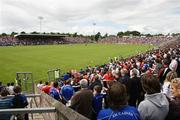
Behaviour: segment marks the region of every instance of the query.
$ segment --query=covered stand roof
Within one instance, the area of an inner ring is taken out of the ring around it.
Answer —
[[[67,37],[67,35],[63,35],[53,34],[19,34],[15,35],[15,38],[21,39],[22,38],[58,38]]]

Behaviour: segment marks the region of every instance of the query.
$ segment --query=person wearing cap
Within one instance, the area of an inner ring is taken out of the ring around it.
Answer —
[[[92,119],[93,113],[92,105],[93,97],[93,93],[92,91],[88,89],[88,81],[85,79],[81,79],[79,83],[80,83],[81,88],[80,92],[79,90],[76,94],[74,94],[71,100],[71,104],[70,107],[79,113],[90,119]]]

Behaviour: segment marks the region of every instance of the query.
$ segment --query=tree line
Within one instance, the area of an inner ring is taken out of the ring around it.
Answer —
[[[103,35],[99,32],[98,32],[94,35],[88,35],[78,34],[77,32],[73,33],[68,33],[52,32],[48,32],[50,33],[46,32],[41,33],[39,32],[34,31],[27,34],[41,34],[57,35],[65,35],[69,37],[85,37],[91,39],[91,40],[96,42],[100,39],[105,38],[111,36],[116,36],[120,37],[127,36],[142,36],[149,37],[158,36],[162,36],[165,34],[154,34],[156,35],[152,34],[148,33],[149,34],[144,34],[138,31],[128,31],[122,32],[122,31],[117,33],[116,35],[110,35],[107,33]],[[26,33],[27,32],[23,31],[19,33],[17,32],[13,32],[9,34],[5,33],[0,34],[0,38],[2,36],[13,36],[19,34],[26,34]],[[170,32],[168,35],[176,36],[180,36],[180,33],[174,33],[170,34]]]

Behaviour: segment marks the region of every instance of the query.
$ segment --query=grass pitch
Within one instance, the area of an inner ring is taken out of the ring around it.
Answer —
[[[51,69],[60,68],[62,72],[62,73],[72,69],[76,69],[79,70],[80,68],[84,68],[88,65],[93,65],[91,66],[103,64],[108,62],[110,57],[120,56],[127,57],[137,54],[138,52],[142,52],[153,47],[154,46],[144,45],[135,45],[127,44],[129,45],[109,44],[93,44],[83,45],[78,44],[76,45],[55,45],[33,46],[28,46],[4,47],[0,47],[0,80],[4,83],[6,83],[14,80],[16,76],[16,72],[32,72],[34,77],[35,82],[36,81],[43,80],[47,80],[47,71]]]

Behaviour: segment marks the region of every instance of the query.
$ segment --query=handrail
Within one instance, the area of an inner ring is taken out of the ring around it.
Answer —
[[[42,95],[40,94],[24,94],[25,96],[29,98],[40,97]],[[5,96],[8,97],[14,97],[14,95],[7,95],[9,96]],[[1,94],[0,97],[1,99]]]
[[[22,108],[8,109],[0,109],[0,114],[8,114],[6,113],[13,114],[28,113],[45,113],[56,112],[56,111],[55,107],[44,107],[42,108]]]

